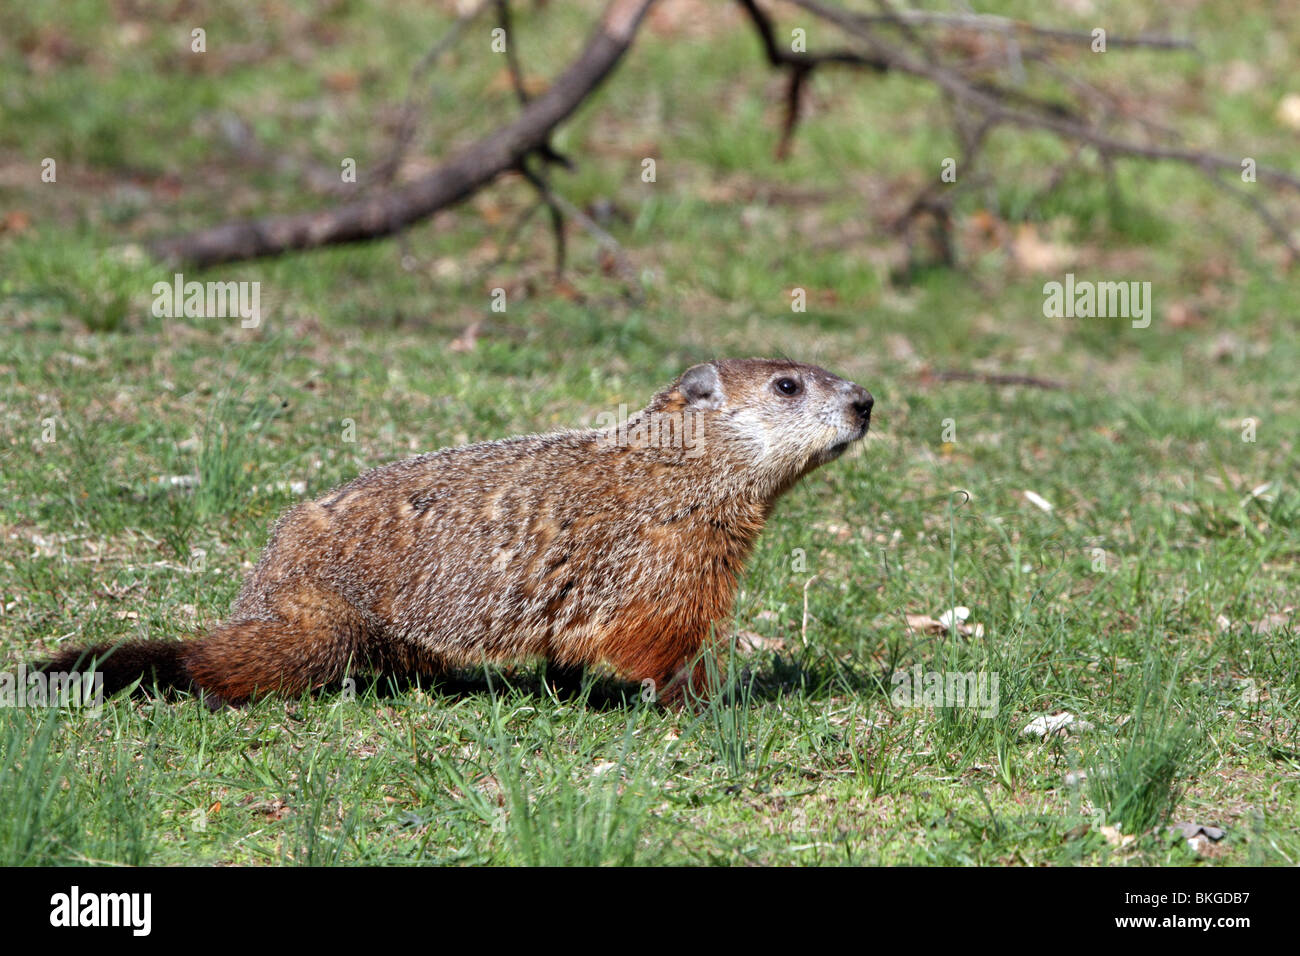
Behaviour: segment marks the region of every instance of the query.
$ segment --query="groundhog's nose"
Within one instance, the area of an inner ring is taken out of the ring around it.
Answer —
[[[865,389],[857,385],[853,384],[851,394],[851,400],[853,407],[864,424],[868,424],[874,401],[873,396]]]

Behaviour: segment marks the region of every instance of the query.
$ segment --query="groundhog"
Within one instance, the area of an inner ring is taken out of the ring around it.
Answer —
[[[64,672],[95,659],[109,693],[144,677],[159,687],[190,688],[215,704],[239,705],[262,693],[297,695],[360,672],[437,674],[469,666],[540,659],[567,671],[593,665],[649,689],[664,703],[704,692],[703,645],[729,621],[740,574],[777,499],[810,471],[833,460],[867,433],[873,399],[866,389],[815,366],[782,360],[717,360],[690,368],[641,410],[604,428],[510,438],[443,450],[379,467],[281,517],[224,623],[195,641],[153,640],[62,651],[41,667]]]

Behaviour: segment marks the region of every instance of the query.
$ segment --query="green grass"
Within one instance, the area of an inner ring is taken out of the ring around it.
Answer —
[[[510,179],[395,240],[231,266],[187,279],[261,282],[264,323],[153,317],[151,284],[171,275],[132,246],[154,235],[239,215],[322,206],[303,173],[355,156],[362,175],[383,157],[412,65],[448,22],[442,7],[350,4],[212,7],[206,61],[185,53],[189,15],[118,24],[94,4],[36,3],[0,13],[6,123],[0,125],[0,208],[28,218],[0,240],[0,670],[64,644],[193,633],[221,619],[281,511],[385,461],[451,444],[582,425],[622,403],[635,407],[692,362],[713,356],[779,354],[819,363],[870,388],[878,402],[866,446],[810,476],[779,505],[741,586],[735,627],[765,640],[719,675],[720,691],[699,713],[548,694],[533,664],[427,687],[377,687],[212,713],[195,701],[112,700],[97,714],[0,707],[0,863],[479,864],[1295,864],[1300,861],[1299,466],[1300,289],[1261,225],[1187,169],[1120,162],[1113,190],[1088,163],[1045,198],[1038,188],[1067,150],[1047,137],[996,134],[996,188],[971,191],[957,209],[963,269],[899,272],[901,250],[878,222],[876,205],[917,189],[955,147],[928,90],[912,80],[819,72],[791,160],[775,162],[779,93],[752,37],[727,20],[700,35],[657,24],[555,142],[580,163],[554,182],[577,205],[608,198],[623,214],[608,224],[643,277],[644,304],[633,305],[586,235],[571,231],[568,285],[555,284],[544,216],[503,249],[511,224],[534,199]],[[1193,142],[1285,166],[1295,143],[1273,114],[1293,80],[1285,52],[1300,26],[1214,0],[1149,19],[1130,5],[1098,4],[1113,30],[1194,30],[1204,56],[1116,52],[1075,64],[1090,80],[1146,98]],[[516,109],[486,48],[486,20],[420,88],[425,100],[413,157],[445,156]],[[1042,284],[1070,270],[1081,278],[1150,280],[1156,305],[1152,325],[1042,317]],[[896,704],[891,675],[912,670],[998,674],[998,713]],[[544,78],[582,42],[592,3],[517,10],[525,69]],[[972,226],[984,215],[1074,251],[1055,272],[1026,269]],[[1015,372],[1061,379],[1060,392],[940,381],[926,373],[947,368]],[[1093,725],[1086,733],[1038,740],[1020,733],[1035,716],[1063,710]],[[1164,827],[1185,820],[1223,827],[1228,836],[1203,858]],[[972,635],[909,628],[905,615],[938,615],[968,606]],[[245,120],[271,159],[248,162],[223,136],[227,117]],[[1214,79],[1237,60],[1258,68],[1254,85],[1228,94]],[[472,323],[482,322],[472,351],[448,347]],[[58,184],[38,183],[43,156],[58,158]],[[657,157],[658,182],[640,182],[641,157]],[[494,287],[507,289],[507,313],[488,310]],[[808,290],[808,312],[790,311],[794,287]]]

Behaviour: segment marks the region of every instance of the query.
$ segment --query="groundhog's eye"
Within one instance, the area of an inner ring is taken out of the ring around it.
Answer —
[[[778,379],[774,383],[774,389],[780,394],[787,397],[792,397],[799,394],[802,390],[802,386],[797,380],[787,377]]]

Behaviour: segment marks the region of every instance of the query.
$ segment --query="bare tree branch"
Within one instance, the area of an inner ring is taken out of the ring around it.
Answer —
[[[1016,374],[984,373],[965,370],[947,370],[934,373],[926,373],[922,375],[923,380],[928,378],[943,382],[972,382],[1000,386],[1022,386],[1039,388],[1047,390],[1059,390],[1065,387],[1062,383],[1054,380],[1033,376]]]
[[[740,6],[748,15],[759,35],[769,64],[774,67],[789,69],[789,77],[786,98],[786,109],[781,138],[776,149],[777,159],[787,159],[799,118],[803,90],[808,77],[815,68],[822,65],[837,65],[864,68],[883,73],[890,68],[885,60],[846,49],[814,54],[787,49],[777,41],[774,27],[770,18],[754,0],[739,0]]]
[[[931,80],[951,95],[991,115],[1000,124],[1048,130],[1069,139],[1081,141],[1111,155],[1180,162],[1206,170],[1241,170],[1241,158],[1181,147],[1142,144],[1103,133],[1083,123],[1062,118],[1046,111],[1037,112],[1009,107],[1000,97],[1000,92],[980,88],[966,81],[951,68],[922,62],[901,51],[884,45],[858,16],[825,5],[817,0],[790,0],[796,5],[864,40],[872,50],[872,56],[885,61],[888,69]],[[1259,181],[1272,182],[1300,191],[1300,177],[1271,167],[1256,166],[1256,175]]]
[[[1112,133],[1099,124],[1084,119],[1084,111],[963,75],[971,63],[942,63],[931,45],[914,27],[938,24],[1075,42],[1092,35],[979,15],[950,15],[895,11],[886,0],[876,0],[880,14],[864,14],[842,10],[817,0],[790,0],[801,9],[836,26],[865,45],[863,56],[877,71],[902,73],[932,82],[949,96],[955,119],[964,112],[979,117],[981,136],[998,125],[1049,131],[1077,145],[1095,148],[1110,176],[1115,158],[1176,162],[1194,167],[1218,188],[1249,205],[1278,240],[1296,257],[1300,252],[1289,228],[1256,195],[1224,180],[1223,172],[1240,173],[1244,159],[1166,142],[1141,142]],[[773,24],[753,0],[738,0],[750,15],[761,36],[771,65],[797,70],[796,63],[776,45]],[[900,221],[905,225],[919,212],[932,212],[944,230],[949,207],[929,187],[916,198]],[[778,154],[788,154],[803,77],[793,74]],[[1255,164],[1255,181],[1300,192],[1300,176],[1275,168]],[[1107,37],[1107,45],[1183,49],[1191,44],[1173,38],[1145,36],[1129,38]],[[898,31],[902,37],[886,41],[875,33],[880,26]],[[1105,97],[1100,92],[1083,83],[1073,84],[1092,100]],[[1168,129],[1150,129],[1167,140],[1173,137]],[[854,61],[842,51],[836,51],[836,61]],[[1047,56],[1037,51],[1033,56],[1046,64]]]
[[[849,14],[861,24],[904,24],[910,26],[938,26],[972,31],[993,32],[1005,35],[1023,34],[1057,41],[1092,43],[1091,32],[1046,27],[1028,22],[995,15],[970,13],[948,13],[914,10],[908,10],[876,15],[868,14]],[[1160,35],[1141,34],[1129,37],[1108,34],[1106,40],[1108,46],[1195,50],[1195,46],[1190,40]]]
[[[891,66],[886,60],[847,49],[814,54],[787,49],[777,42],[772,21],[754,0],[739,0],[740,5],[750,17],[762,39],[765,53],[771,65],[808,69],[825,64],[834,64],[864,67],[879,72],[886,72]]]
[[[372,239],[389,235],[461,201],[503,173],[518,169],[523,158],[543,145],[554,128],[566,119],[611,72],[630,46],[647,10],[656,0],[611,0],[578,59],[541,95],[529,102],[517,119],[450,158],[435,171],[408,185],[328,210],[233,222],[153,243],[150,250],[159,258],[198,266],[281,254],[292,250]]]
[[[912,220],[925,213],[935,219],[942,259],[954,262],[951,234],[953,197],[975,181],[968,178],[989,136],[1002,126],[1049,132],[1071,144],[1071,157],[1050,175],[1046,191],[1054,189],[1087,146],[1094,150],[1112,185],[1117,159],[1177,162],[1194,168],[1218,188],[1247,203],[1294,256],[1300,252],[1288,225],[1252,191],[1227,180],[1242,167],[1242,158],[1192,148],[1178,141],[1177,133],[1129,113],[1120,99],[1060,69],[1052,60],[1092,34],[978,14],[943,14],[895,9],[889,0],[875,0],[879,14],[847,11],[818,0],[790,0],[795,6],[845,33],[848,46],[807,53],[781,41],[770,14],[755,0],[737,0],[756,32],[769,65],[788,74],[777,157],[789,155],[811,75],[825,65],[916,77],[940,89],[962,147],[962,185],[929,183],[894,223],[910,246]],[[379,166],[376,193],[331,209],[229,223],[152,243],[152,251],[161,258],[201,266],[389,235],[458,203],[507,172],[519,172],[536,189],[552,220],[559,271],[566,261],[564,217],[573,218],[596,239],[622,273],[636,277],[615,242],[550,186],[547,164],[572,165],[549,146],[552,134],[618,65],[654,0],[611,0],[577,59],[540,96],[529,95],[515,45],[509,0],[480,0],[425,56],[412,72],[412,86],[473,18],[490,8],[508,35],[506,68],[522,111],[517,118],[447,159],[433,172],[398,189],[387,185],[414,133],[414,92],[408,98],[392,158]],[[930,28],[988,33],[1002,39],[1001,49],[964,53],[936,40]],[[1051,71],[1068,89],[1052,99],[1022,88],[1027,64]],[[1190,48],[1188,41],[1144,34],[1133,37],[1107,36],[1108,45],[1172,50]],[[1256,164],[1255,181],[1300,192],[1300,175]],[[1039,41],[1032,50],[1021,46],[1025,39]],[[1136,139],[1125,132],[1134,126],[1141,130]],[[1008,75],[1011,86],[994,81]]]

